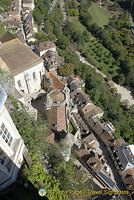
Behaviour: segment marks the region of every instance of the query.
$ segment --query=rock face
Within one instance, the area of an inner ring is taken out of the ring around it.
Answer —
[[[69,161],[71,153],[71,149],[74,143],[73,138],[72,139],[71,134],[68,133],[65,137],[65,138],[60,141],[60,145],[62,146],[61,153],[63,156],[66,162]]]
[[[7,71],[0,69],[0,83],[7,94],[9,94],[13,96],[14,92],[15,85],[14,84],[14,80],[12,76],[10,75],[9,71]],[[1,64],[0,67],[1,69]]]

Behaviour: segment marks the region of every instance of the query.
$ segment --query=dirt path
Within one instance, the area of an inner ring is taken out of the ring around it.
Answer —
[[[122,97],[121,96],[121,101],[129,100],[128,101],[128,105],[130,106],[134,104],[134,98],[131,94],[131,91],[127,89],[122,86],[119,85],[114,82],[114,86],[117,90],[119,94],[120,93]]]
[[[112,81],[114,86],[117,90],[117,93],[121,94],[121,102],[125,101],[126,100],[128,101],[128,105],[130,106],[134,104],[134,98],[131,94],[131,91],[128,90],[122,86],[119,85]],[[108,77],[94,66],[89,63],[85,58],[86,57],[81,56],[80,52],[76,51],[76,52],[79,57],[81,62],[85,63],[93,68],[95,68],[97,73],[101,74],[104,78]]]

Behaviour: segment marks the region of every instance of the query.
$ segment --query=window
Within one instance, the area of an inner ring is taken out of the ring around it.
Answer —
[[[36,75],[34,71],[33,73],[33,79],[35,80],[36,79]]]
[[[13,138],[6,127],[5,126],[3,122],[0,128],[0,134],[5,142],[9,145],[7,146],[11,146],[11,144],[13,140]]]
[[[4,165],[6,157],[7,157],[4,151],[0,148],[0,162],[3,166]]]
[[[21,81],[19,79],[18,82],[17,82],[19,87],[21,87]]]

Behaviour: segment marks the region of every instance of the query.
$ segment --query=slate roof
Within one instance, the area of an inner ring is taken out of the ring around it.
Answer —
[[[91,128],[92,127],[96,125],[95,124],[99,122],[97,118],[91,117],[87,119],[87,122]]]
[[[124,170],[128,164],[129,163],[133,165],[134,168],[134,161],[132,159],[131,155],[130,155],[128,150],[125,148],[125,144],[123,144],[120,146],[114,147],[114,149],[116,153],[116,155],[118,156],[120,163],[121,161],[121,163]]]
[[[93,128],[92,126],[92,128],[97,135],[100,136],[103,131],[103,128],[101,123],[99,122],[97,123],[96,124]]]
[[[27,45],[22,42],[17,38],[10,33],[8,32],[1,38],[2,46],[0,49],[0,56],[7,65],[12,75],[14,76],[31,68],[38,64],[43,62],[43,60],[32,51]]]
[[[67,82],[69,86],[73,80],[74,82],[75,77],[73,73],[72,75],[67,78]]]
[[[81,84],[77,82],[73,82],[71,83],[70,84],[70,88],[71,92],[75,91],[76,89],[81,88]]]
[[[114,188],[115,184],[113,181],[101,172],[99,172],[98,175],[104,182],[105,183],[106,183],[109,188],[112,189]]]

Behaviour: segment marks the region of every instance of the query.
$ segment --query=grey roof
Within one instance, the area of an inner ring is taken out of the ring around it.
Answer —
[[[91,117],[87,119],[87,123],[90,124],[88,125],[92,127],[96,125],[95,124],[99,122],[97,118],[95,118]]]
[[[101,172],[99,172],[98,175],[103,181],[110,189],[114,189],[113,188],[115,184],[113,181]]]
[[[82,108],[89,103],[91,103],[91,101],[88,97],[84,92],[83,90],[78,90],[80,91],[77,91],[75,95],[71,95],[71,96],[73,99],[74,103],[78,103],[76,104],[80,107],[78,108]]]
[[[72,82],[70,85],[71,92],[75,91],[76,89],[81,88],[81,84],[77,82]]]
[[[127,149],[125,144],[121,144],[123,145],[115,147],[114,148],[116,151],[116,155],[118,156],[119,160],[121,163],[123,168],[125,169],[128,163],[132,164],[134,167],[134,163],[130,154],[129,155],[129,151]]]
[[[71,77],[70,75],[67,80],[68,84],[69,86],[73,80],[74,82],[75,77],[72,73]]]
[[[2,108],[3,107],[5,102],[7,98],[7,95],[4,90],[1,86],[0,84],[0,112]]]
[[[93,129],[98,136],[100,136],[103,131],[102,124],[98,122],[99,123],[95,123],[97,124],[93,127]]]

